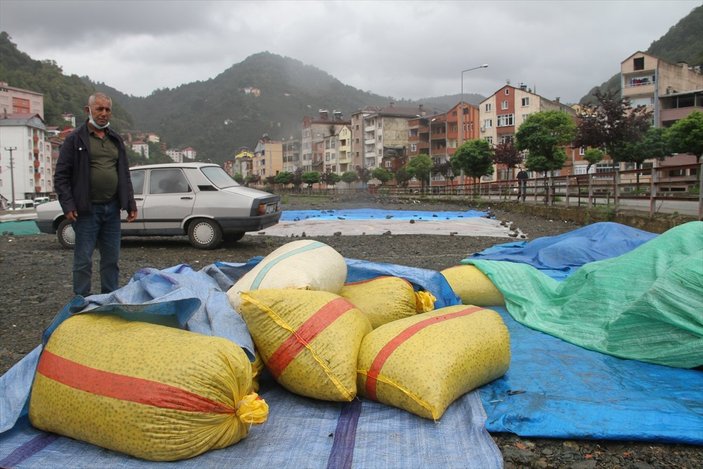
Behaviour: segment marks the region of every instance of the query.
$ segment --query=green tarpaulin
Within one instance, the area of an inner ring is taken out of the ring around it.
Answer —
[[[676,227],[621,256],[584,265],[563,282],[553,280],[530,265],[499,261],[473,260],[469,261],[486,274],[503,293],[508,311],[518,322],[583,347],[623,358],[633,359],[681,368],[692,368],[703,365],[703,222],[692,222]]]

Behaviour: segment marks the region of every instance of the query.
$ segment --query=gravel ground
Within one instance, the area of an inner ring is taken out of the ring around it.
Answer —
[[[55,314],[71,299],[71,253],[60,248],[54,236],[46,235],[0,236],[0,276],[2,311],[0,315],[0,375],[40,343],[42,332],[50,323]],[[506,468],[528,467],[549,468],[703,468],[703,447],[627,442],[526,439],[510,434],[492,434],[503,454]],[[506,238],[458,236],[390,235],[332,236],[317,238],[335,249],[345,257],[438,270],[454,265],[467,256],[498,243],[508,242]],[[292,239],[251,234],[234,244],[227,244],[216,250],[204,251],[192,248],[185,237],[167,238],[127,238],[123,240],[121,263],[121,284],[125,284],[136,271],[144,267],[164,268],[183,263],[198,269],[216,261],[243,262],[254,256],[264,256]],[[326,200],[307,197],[286,197],[284,209],[322,209],[369,208],[435,210],[463,210],[471,208],[445,203],[424,205],[409,201],[380,201],[373,199],[357,201]],[[527,240],[568,232],[579,226],[569,222],[495,210],[491,214],[527,235]]]

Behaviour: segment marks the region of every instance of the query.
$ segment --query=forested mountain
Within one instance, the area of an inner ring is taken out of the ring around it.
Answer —
[[[703,5],[694,9],[674,26],[661,38],[653,42],[645,52],[671,63],[685,62],[692,66],[703,66]],[[621,88],[619,72],[607,81],[594,88],[580,100],[580,104],[592,104],[596,102],[595,93],[599,90],[603,92],[614,91],[619,93]]]
[[[0,32],[0,81],[6,82],[11,86],[39,92],[44,95],[44,120],[47,125],[63,127],[67,124],[60,116],[64,113],[72,113],[79,123],[85,115],[83,108],[87,103],[87,97],[94,92],[95,88],[75,75],[68,76],[63,74],[61,67],[52,61],[40,61],[34,60],[27,54],[19,51],[6,32]],[[132,118],[120,105],[115,105],[112,122],[118,128],[128,128],[132,126]]]
[[[243,146],[253,148],[264,133],[275,139],[300,138],[303,116],[317,117],[321,109],[341,112],[345,120],[350,119],[352,113],[367,106],[387,107],[395,99],[365,92],[344,84],[327,73],[294,59],[263,52],[251,56],[212,79],[182,85],[174,89],[157,90],[145,98],[127,96],[99,83],[94,86],[109,93],[127,109],[134,118],[136,128],[157,132],[171,146],[192,146],[198,151],[199,157],[221,162],[232,157]],[[418,102],[396,101],[395,106],[418,106]],[[424,103],[424,109],[432,111],[435,103],[432,99]],[[478,102],[483,98],[477,95],[467,95],[465,100]],[[436,107],[437,112],[445,112],[450,106]]]
[[[342,112],[344,119],[349,119],[352,113],[367,106],[387,107],[393,101],[397,107],[418,106],[421,102],[427,112],[444,112],[459,100],[459,95],[438,97],[416,102],[385,97],[356,89],[343,83],[325,72],[296,60],[265,52],[253,55],[212,79],[185,84],[173,89],[160,89],[145,97],[129,96],[107,84],[91,82],[90,77],[65,76],[59,65],[51,61],[37,61],[20,51],[4,31],[0,35],[0,79],[15,87],[43,92],[45,101],[45,120],[48,125],[64,126],[61,113],[73,113],[80,121],[84,115],[83,109],[87,96],[96,90],[105,92],[113,98],[113,126],[118,130],[154,131],[169,147],[190,146],[198,151],[199,158],[220,162],[230,158],[242,147],[253,148],[264,133],[275,139],[300,138],[303,116],[317,117],[320,109]],[[483,99],[481,95],[465,94],[465,101],[476,104]]]

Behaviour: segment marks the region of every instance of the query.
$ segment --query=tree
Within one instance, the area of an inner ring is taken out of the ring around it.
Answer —
[[[233,178],[236,182],[240,184],[244,184],[245,182],[244,178],[241,173],[235,173],[235,174],[233,177]]]
[[[493,151],[489,143],[484,140],[469,140],[460,146],[451,158],[450,161],[455,174],[462,171],[468,176],[474,178],[475,192],[477,185],[478,179],[483,176],[487,176],[493,174]]]
[[[412,176],[405,167],[401,167],[396,171],[395,175],[395,179],[398,186],[406,188],[409,182],[412,178]]]
[[[570,115],[560,111],[545,111],[532,114],[525,120],[516,133],[517,148],[528,152],[525,165],[531,171],[543,172],[546,194],[545,203],[551,203],[551,196],[548,185],[547,174],[552,171],[561,169],[566,161],[566,154],[563,147],[573,141],[576,134],[576,125]]]
[[[245,182],[248,187],[251,184],[256,184],[260,182],[261,178],[259,175],[254,174],[250,174],[245,178]]]
[[[522,163],[523,157],[515,146],[512,141],[506,141],[500,143],[495,146],[493,159],[494,163],[505,165],[513,174],[515,167]]]
[[[598,163],[603,160],[604,156],[604,152],[600,149],[594,148],[589,148],[585,151],[584,158],[588,163],[586,173],[589,175],[591,166]]]
[[[350,185],[355,182],[359,179],[357,172],[353,171],[347,171],[342,174],[341,179],[344,182]]]
[[[316,171],[312,171],[310,172],[306,172],[302,174],[302,181],[307,184],[309,190],[313,185],[320,182],[320,173]]]
[[[357,166],[356,169],[357,174],[360,181],[366,186],[368,182],[371,178],[371,174],[368,168]]]
[[[302,168],[296,168],[296,169],[293,174],[293,178],[292,181],[291,181],[296,191],[299,191],[301,186],[303,182],[302,176],[303,172]]]
[[[373,169],[371,173],[372,177],[380,181],[382,185],[391,180],[393,176],[391,172],[386,169],[381,167],[378,167]]]
[[[445,180],[447,179],[454,180],[454,173],[452,170],[451,163],[448,161],[434,162],[432,169],[432,175],[441,175]]]
[[[330,171],[326,171],[325,173],[321,175],[321,181],[325,183],[325,184],[329,186],[333,186],[337,184],[341,179],[341,175],[340,177],[337,173]]]
[[[285,186],[292,183],[294,177],[293,173],[286,171],[281,171],[275,176],[274,181],[277,184],[281,184],[279,185]]]
[[[579,121],[577,134],[575,140],[575,146],[599,148],[605,151],[611,158],[615,162],[627,161],[633,155],[626,145],[639,141],[651,125],[652,113],[643,106],[632,108],[629,99],[620,97],[614,90],[603,93],[599,91],[594,94],[599,102],[595,105],[584,105],[578,113]]]
[[[667,135],[670,146],[673,151],[681,153],[690,153],[696,156],[696,162],[700,164],[700,160],[703,155],[703,113],[699,111],[695,111],[686,117],[675,122],[667,131]]]
[[[427,154],[422,153],[412,158],[405,167],[409,174],[421,182],[421,189],[424,193],[425,184],[429,182],[429,178],[433,163],[431,157]]]

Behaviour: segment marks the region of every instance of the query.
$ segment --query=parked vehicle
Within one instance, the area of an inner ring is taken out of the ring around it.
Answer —
[[[166,236],[187,235],[191,244],[199,249],[215,249],[224,240],[235,242],[241,239],[246,232],[257,231],[278,223],[281,216],[280,196],[239,185],[219,165],[208,163],[174,163],[137,166],[130,169],[138,211],[138,219],[130,223],[122,222],[122,236]],[[61,245],[67,248],[73,248],[75,240],[72,224],[66,219],[58,202],[54,201],[37,206],[37,224],[40,232],[56,234]]]
[[[45,196],[39,196],[41,197],[36,197],[34,200],[34,204],[37,205],[38,205],[49,202],[50,200],[50,198]]]

